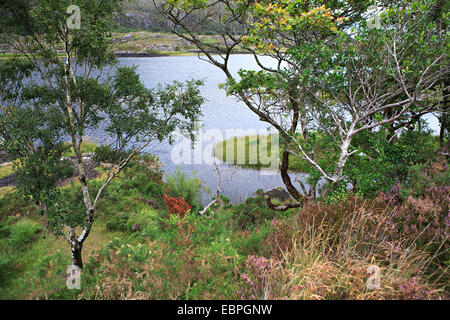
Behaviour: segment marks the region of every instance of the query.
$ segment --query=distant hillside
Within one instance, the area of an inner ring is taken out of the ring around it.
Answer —
[[[161,16],[156,9],[153,0],[130,0],[123,3],[122,13],[117,17],[118,27],[118,31],[132,31],[143,30],[157,32],[170,32],[167,22],[164,17]],[[196,30],[203,34],[215,34],[210,25],[203,25],[200,30]],[[161,4],[164,0],[154,0],[157,5]]]
[[[122,13],[117,17],[118,27],[119,30],[137,30],[160,31],[169,31],[167,24],[163,17],[158,13],[152,0],[132,0],[124,2]],[[157,0],[158,4],[162,2],[161,0]]]

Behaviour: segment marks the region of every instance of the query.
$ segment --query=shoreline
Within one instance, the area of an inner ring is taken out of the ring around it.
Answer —
[[[137,52],[116,52],[115,54],[116,58],[146,58],[167,57],[175,57],[190,56],[205,55],[200,51],[181,51],[173,52],[169,51],[167,52],[157,52],[153,53]],[[22,53],[8,52],[2,52],[0,55],[0,61],[10,59],[14,57],[20,57],[24,55]],[[252,54],[247,52],[237,52],[230,55],[247,55]],[[211,52],[213,51],[207,53],[217,55],[221,52]],[[63,55],[61,53],[61,58]]]
[[[140,58],[175,56],[189,56],[203,54],[195,45],[173,34],[161,32],[141,31],[120,32],[113,32],[111,36],[111,48],[117,58],[125,57]],[[22,55],[9,46],[0,44],[0,60],[7,59]],[[223,45],[222,40],[216,35],[199,35],[203,41],[219,46]],[[236,47],[231,54],[248,54],[250,53]],[[213,54],[221,54],[213,48],[209,48],[206,53]],[[57,48],[60,56],[64,56],[63,51],[63,46]]]

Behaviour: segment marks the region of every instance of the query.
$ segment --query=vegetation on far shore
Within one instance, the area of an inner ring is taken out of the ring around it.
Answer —
[[[237,165],[246,168],[252,168],[257,169],[271,166],[270,163],[262,163],[260,157],[270,158],[272,148],[270,135],[253,135],[249,136],[234,137],[217,143],[214,147],[214,156],[219,159],[230,164]],[[295,168],[290,167],[290,169],[295,170]],[[264,141],[261,139],[267,139]]]
[[[185,56],[198,55],[200,50],[193,44],[181,39],[174,34],[159,32],[155,32],[140,30],[125,31],[120,30],[111,34],[112,48],[116,54],[123,57],[130,56],[140,56],[144,57],[159,56]],[[0,52],[0,59],[9,59],[22,54],[12,52],[10,48],[4,47]],[[213,35],[203,35],[202,37],[207,43],[221,45],[220,37]],[[64,57],[64,53],[61,52],[59,56]],[[237,49],[235,53],[241,53]]]
[[[271,167],[273,164],[267,161],[272,155],[271,153],[272,147],[271,143],[272,135],[252,135],[250,136],[246,136],[234,137],[217,143],[214,148],[214,156],[219,159],[230,164],[236,165],[240,167],[258,169]],[[307,172],[311,165],[306,161],[292,155],[289,155],[289,170],[296,172]],[[325,157],[324,150],[317,150],[316,154],[318,158]],[[279,157],[281,157],[282,150],[279,146]],[[227,154],[227,150],[233,154],[231,155]],[[261,156],[266,160],[261,161]],[[264,141],[261,139],[267,139]]]

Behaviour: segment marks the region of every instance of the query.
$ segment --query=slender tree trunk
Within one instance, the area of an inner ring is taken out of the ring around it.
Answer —
[[[85,173],[85,169],[82,157],[81,148],[82,138],[80,134],[78,143],[77,140],[76,121],[72,101],[72,84],[71,79],[75,82],[75,78],[73,74],[71,63],[71,55],[69,43],[69,32],[66,28],[65,33],[65,50],[66,54],[65,73],[64,77],[66,86],[66,105],[68,117],[68,122],[70,126],[70,133],[72,144],[72,146],[76,156],[79,169],[79,177],[85,206],[87,214],[87,227],[85,227],[81,237],[77,239],[75,229],[71,229],[70,241],[72,258],[72,264],[77,266],[81,269],[83,269],[82,255],[81,256],[83,243],[89,233],[93,220],[93,213],[94,211],[92,207],[87,180]],[[80,109],[79,117],[82,118],[82,114]]]
[[[441,148],[444,147],[444,143],[445,133],[447,129],[448,131],[448,124],[449,122],[447,116],[448,118],[448,100],[446,97],[443,102],[443,108],[440,119],[440,128],[439,139]]]
[[[83,269],[82,254],[82,249],[83,243],[82,243],[78,241],[72,241],[71,244],[72,264],[75,265],[81,269]]]
[[[309,134],[308,136],[307,123],[306,112],[303,111],[301,114],[300,118],[302,130],[302,135],[306,142],[307,140],[308,142]]]
[[[300,201],[302,197],[298,190],[294,187],[288,174],[289,159],[289,155],[288,151],[284,150],[282,154],[282,159],[280,165],[280,172],[283,182],[284,183],[286,187],[288,192],[290,193],[292,197],[298,201]]]
[[[349,129],[349,130],[346,137],[345,138],[342,142],[341,147],[340,156],[334,173],[332,179],[334,183],[338,182],[342,179],[343,171],[344,168],[350,154],[349,151],[350,146],[352,141],[353,131],[357,123],[353,122]]]

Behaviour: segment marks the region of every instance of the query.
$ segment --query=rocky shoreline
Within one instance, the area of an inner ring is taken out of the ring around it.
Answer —
[[[125,57],[157,57],[201,54],[202,52],[193,44],[186,40],[181,38],[176,35],[167,33],[143,31],[136,31],[134,32],[118,32],[112,34],[112,47],[115,52],[116,57],[122,58]],[[0,58],[7,58],[16,54],[21,54],[17,51],[5,44],[0,44]],[[217,46],[226,45],[221,38],[215,35],[200,35],[201,39]],[[62,45],[58,50],[61,55],[65,54]],[[209,50],[206,53],[217,54],[217,51]],[[236,50],[236,54],[244,53]]]
[[[115,54],[117,58],[137,57],[160,57],[169,56],[168,54],[160,53],[153,53],[135,52],[116,52]]]

